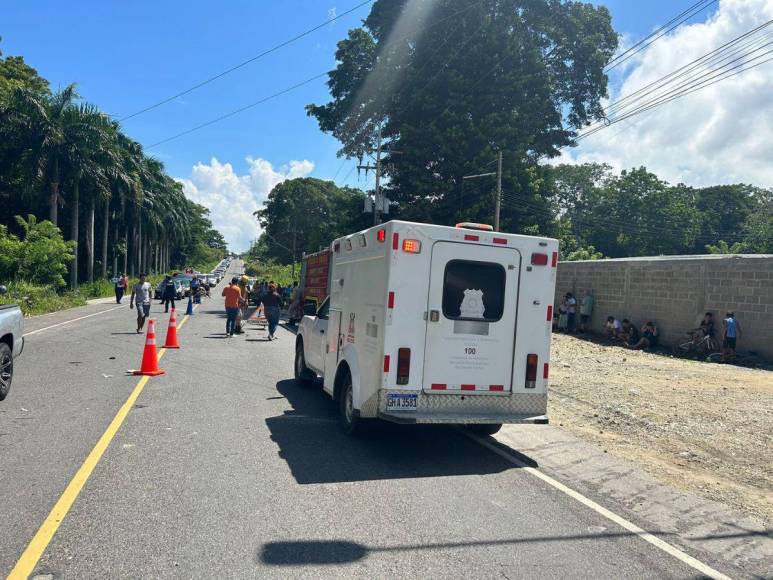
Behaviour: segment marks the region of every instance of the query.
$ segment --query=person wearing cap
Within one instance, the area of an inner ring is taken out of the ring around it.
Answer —
[[[227,316],[226,327],[226,335],[232,337],[236,330],[237,317],[243,302],[241,291],[238,284],[239,280],[237,277],[233,277],[230,284],[223,289],[222,296],[225,297],[225,307]]]
[[[268,287],[268,292],[262,297],[262,303],[265,309],[265,313],[268,324],[268,340],[270,341],[276,339],[275,332],[279,322],[281,309],[281,296],[278,294],[276,284],[270,283]]]

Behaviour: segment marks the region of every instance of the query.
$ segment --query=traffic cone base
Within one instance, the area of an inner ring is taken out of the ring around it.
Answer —
[[[157,376],[162,375],[166,372],[158,367],[158,358],[156,348],[156,340],[154,322],[153,320],[148,320],[148,325],[147,336],[140,370],[133,371],[133,375],[142,376]]]
[[[179,349],[180,345],[178,340],[177,331],[176,311],[173,307],[170,317],[164,347],[162,348],[169,349]]]

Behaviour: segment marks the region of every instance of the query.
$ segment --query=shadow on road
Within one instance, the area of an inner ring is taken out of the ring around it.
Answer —
[[[382,546],[368,546],[355,542],[334,540],[330,541],[318,540],[278,542],[270,542],[263,545],[258,554],[258,562],[274,566],[317,565],[337,565],[359,561],[374,553],[444,550],[464,548],[481,548],[501,546],[512,546],[531,543],[586,541],[593,541],[636,536],[631,532],[601,532],[583,534],[533,537],[461,542],[450,542],[423,544]],[[674,535],[669,533],[657,533],[660,537]]]
[[[280,416],[265,419],[273,440],[279,447],[279,454],[288,464],[294,477],[299,484],[309,484],[426,477],[441,477],[498,473],[518,467],[499,456],[486,450],[453,427],[424,425],[399,425],[378,421],[373,422],[362,436],[355,438],[346,437],[339,429],[336,404],[317,386],[299,387],[293,379],[277,382],[277,391],[289,401],[293,408]],[[531,459],[522,457],[529,464],[536,465]]]

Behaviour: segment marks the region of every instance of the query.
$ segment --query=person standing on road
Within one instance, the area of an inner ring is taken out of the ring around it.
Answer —
[[[239,280],[237,277],[233,277],[229,285],[224,288],[221,295],[225,298],[225,307],[227,316],[226,327],[226,335],[232,337],[236,330],[236,325],[237,319],[242,303],[242,297],[241,290],[238,284]]]
[[[196,304],[201,304],[201,283],[198,276],[194,275],[191,281],[190,287],[191,289],[191,294],[193,297],[193,302]]]
[[[279,322],[281,310],[281,297],[278,293],[276,287],[273,283],[269,283],[268,291],[263,298],[262,301],[265,311],[266,318],[268,322],[268,340],[270,341],[275,339],[275,332]]]
[[[122,299],[128,287],[128,279],[125,273],[119,273],[115,280],[115,289],[116,303],[121,304]]]
[[[170,302],[172,309],[175,309],[176,289],[175,284],[171,277],[167,275],[165,278],[162,293],[162,297],[165,308],[165,312],[168,313]]]
[[[134,308],[135,303],[137,308],[137,334],[141,333],[146,320],[149,316],[151,303],[151,294],[152,288],[151,284],[147,282],[145,273],[141,273],[138,283],[133,287],[130,299],[130,308]]]

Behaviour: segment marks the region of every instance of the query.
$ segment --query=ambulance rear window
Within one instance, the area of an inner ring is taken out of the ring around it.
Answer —
[[[453,320],[481,320],[489,322],[495,322],[501,319],[503,314],[506,283],[506,271],[502,265],[493,263],[453,260],[446,265],[444,278],[443,299],[443,313],[446,318]]]

